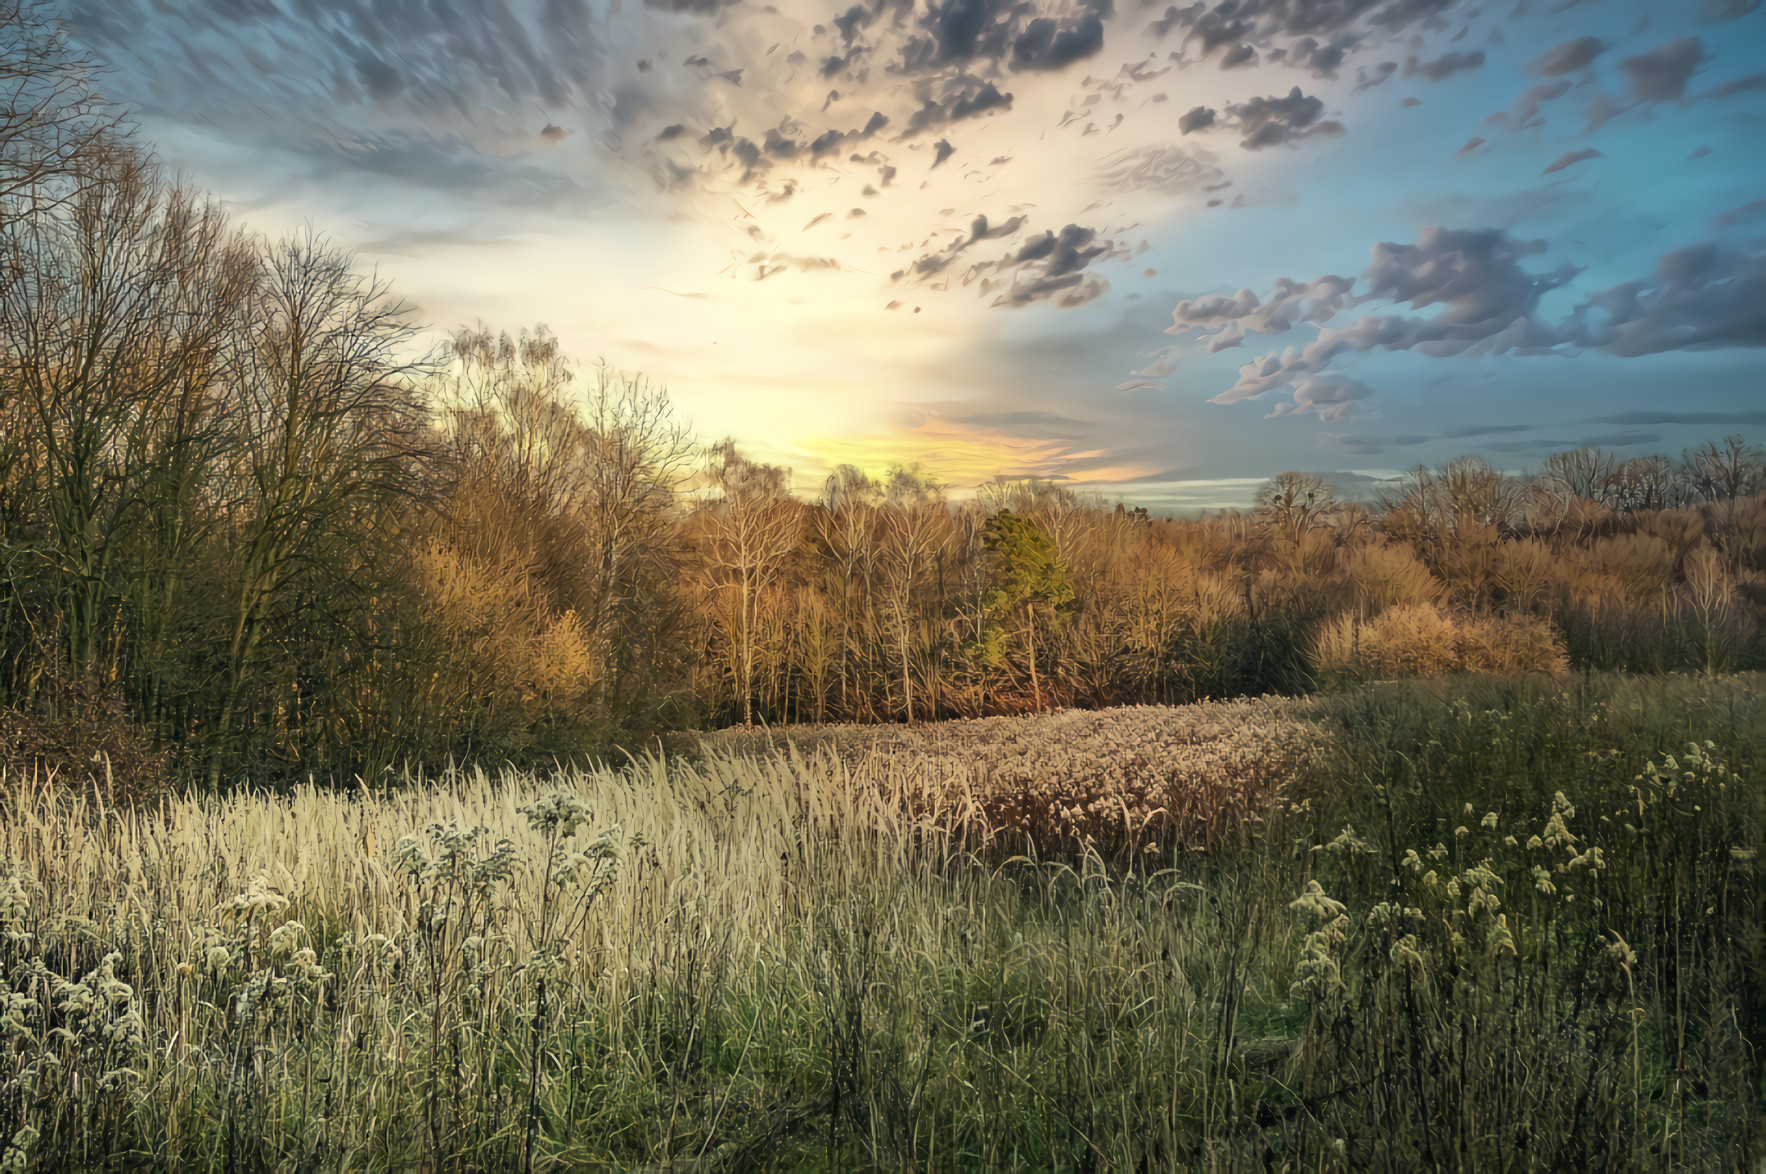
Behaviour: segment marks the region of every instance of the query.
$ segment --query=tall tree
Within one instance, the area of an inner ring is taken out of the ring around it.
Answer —
[[[801,539],[803,527],[798,504],[786,495],[784,470],[743,459],[730,439],[713,448],[709,476],[720,495],[699,503],[698,512],[705,529],[701,558],[701,579],[711,598],[722,596],[724,603],[718,612],[725,639],[727,668],[746,725],[753,725],[760,614],[767,595],[776,586]]]
[[[239,384],[240,406],[227,505],[232,520],[225,692],[211,735],[210,780],[215,781],[242,737],[248,688],[272,630],[283,625],[323,626],[362,601],[362,555],[418,486],[416,466],[422,413],[414,397],[413,378],[423,366],[411,352],[415,333],[408,311],[383,280],[357,270],[352,256],[309,231],[268,247],[252,305],[248,357]]]
[[[1077,609],[1078,599],[1052,539],[1035,520],[1004,510],[987,520],[983,542],[989,556],[991,584],[982,601],[992,629],[1016,633],[1025,645],[1023,659],[1028,668],[1037,710],[1042,709],[1042,689],[1039,656],[1049,643],[1049,634],[1065,625]]]

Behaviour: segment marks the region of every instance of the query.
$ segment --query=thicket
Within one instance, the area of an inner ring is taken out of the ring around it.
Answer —
[[[1766,511],[1759,450],[1734,437],[1684,454],[1623,461],[1590,449],[1557,455],[1530,478],[1503,475],[1473,457],[1413,474],[1370,506],[1343,504],[1318,479],[1283,473],[1248,512],[1180,522],[1082,499],[1052,483],[994,481],[959,505],[917,468],[838,469],[812,500],[790,494],[785,472],[694,442],[660,390],[606,367],[579,369],[542,328],[511,336],[466,329],[433,351],[387,285],[320,236],[254,237],[142,156],[34,4],[0,1],[0,760],[47,764],[116,795],[164,781],[378,777],[397,764],[436,768],[453,759],[541,763],[634,746],[656,731],[735,722],[894,721],[1305,690],[1324,682],[1452,671],[1719,670],[1760,665],[1766,657]]]

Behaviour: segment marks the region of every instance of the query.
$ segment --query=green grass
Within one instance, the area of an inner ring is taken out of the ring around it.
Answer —
[[[2,913],[0,998],[22,996],[0,1032],[0,1134],[26,1168],[334,1169],[649,1168],[697,1160],[714,1169],[1741,1169],[1766,1153],[1766,876],[1766,713],[1761,678],[1582,678],[1567,681],[1471,679],[1371,686],[1309,703],[1325,737],[1283,796],[1207,850],[1165,849],[1127,871],[1093,858],[1031,860],[978,843],[960,847],[891,804],[904,762],[723,755],[545,780],[469,774],[381,794],[190,799],[150,812],[97,815],[20,785],[0,833],[22,904]],[[518,811],[557,787],[586,806]],[[452,819],[491,830],[474,840],[425,832]]]

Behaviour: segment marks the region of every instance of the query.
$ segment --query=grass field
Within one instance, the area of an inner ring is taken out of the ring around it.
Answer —
[[[180,797],[148,811],[102,811],[39,779],[8,779],[0,841],[0,1169],[1056,1169],[1735,1169],[1761,1160],[1766,1099],[1766,691],[1761,678],[1593,678],[1392,683],[1314,699],[1005,719],[881,731],[837,727],[709,737],[694,753],[548,778],[471,771],[356,790]]]

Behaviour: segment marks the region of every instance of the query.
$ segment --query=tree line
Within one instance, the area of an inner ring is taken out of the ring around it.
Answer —
[[[1590,448],[1557,455],[1532,477],[1508,476],[1471,457],[1415,472],[1369,506],[1346,503],[1316,477],[1285,473],[1265,486],[1252,510],[1185,522],[1100,503],[1048,482],[996,479],[959,504],[919,468],[837,469],[812,500],[788,493],[785,474],[724,444],[699,446],[655,386],[613,369],[572,364],[549,332],[464,330],[431,351],[394,290],[317,233],[258,237],[231,223],[211,199],[166,177],[92,92],[89,72],[33,4],[0,1],[0,761],[50,763],[78,778],[207,780],[377,777],[394,766],[470,759],[539,762],[610,751],[664,730],[737,722],[897,721],[1311,688],[1330,676],[1467,668],[1717,668],[1759,665],[1766,592],[1766,513],[1760,451],[1736,437],[1670,458],[1623,460]],[[1460,649],[1457,660],[1403,651],[1403,641]]]

